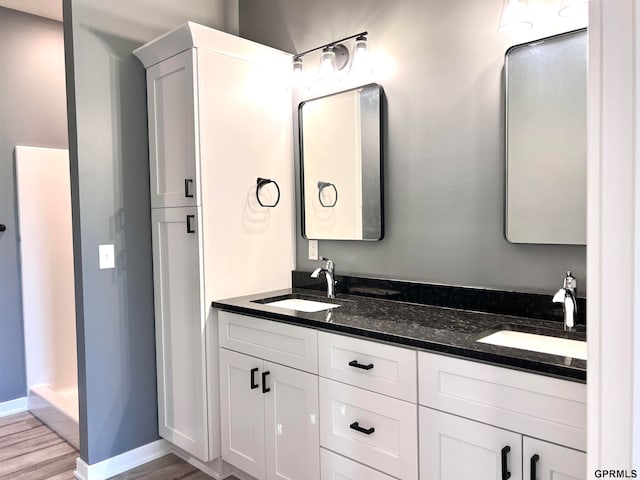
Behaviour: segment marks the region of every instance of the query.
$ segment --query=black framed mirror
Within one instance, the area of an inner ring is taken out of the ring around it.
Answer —
[[[374,241],[382,239],[384,234],[383,223],[382,116],[383,90],[379,84],[370,84],[302,102],[298,107],[299,122],[301,190],[302,233],[305,238],[323,240],[357,240]]]
[[[581,29],[511,47],[507,52],[505,59],[506,116],[506,166],[505,237],[513,243],[586,245],[586,204],[587,96],[587,29]]]

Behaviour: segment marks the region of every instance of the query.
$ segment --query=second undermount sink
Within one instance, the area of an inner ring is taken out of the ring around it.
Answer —
[[[299,311],[306,312],[316,312],[339,307],[338,304],[329,303],[299,298],[289,298],[266,303],[264,305]]]
[[[587,342],[573,339],[509,330],[501,330],[485,336],[477,340],[478,342],[501,346],[569,357],[578,359],[587,360]]]

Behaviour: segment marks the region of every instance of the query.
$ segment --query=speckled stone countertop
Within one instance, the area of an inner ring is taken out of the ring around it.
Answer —
[[[215,301],[211,306],[227,311],[357,336],[424,350],[443,353],[492,364],[580,382],[586,382],[586,361],[572,358],[480,343],[475,340],[495,331],[506,329],[545,334],[559,337],[586,340],[584,328],[574,333],[566,333],[559,322],[425,305],[399,301],[340,294],[334,299],[329,299],[319,291],[296,288]],[[264,305],[282,298],[292,297],[339,304],[338,308],[316,312],[303,312]]]

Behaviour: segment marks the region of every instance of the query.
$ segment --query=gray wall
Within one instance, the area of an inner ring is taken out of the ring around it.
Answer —
[[[505,51],[509,46],[567,30],[567,25],[552,12],[550,23],[536,28],[524,36],[507,37],[496,34],[502,0],[349,0],[266,0],[260,1],[240,0],[240,36],[291,52],[300,52],[364,30],[369,31],[370,48],[388,57],[391,69],[379,74],[378,80],[386,91],[388,107],[388,127],[385,172],[386,237],[378,243],[320,241],[319,253],[336,260],[337,272],[418,281],[549,293],[560,287],[565,269],[571,269],[578,280],[581,295],[586,291],[585,247],[511,244],[504,239],[504,146],[502,69]],[[307,260],[308,244],[301,236],[298,214],[297,268],[314,269],[318,263]]]
[[[14,149],[16,145],[24,145],[67,148],[67,136],[62,25],[57,22],[0,7],[0,223],[7,225],[7,231],[0,234],[0,403],[26,396],[26,387],[19,256],[17,207],[16,202]]]
[[[143,66],[131,53],[135,48],[189,20],[231,32],[237,31],[237,3],[233,1],[192,0],[185,2],[170,0],[64,0],[64,17],[69,107],[69,123],[76,287],[81,439],[81,459],[92,464],[157,439],[156,382],[149,188],[148,145],[145,72]],[[98,270],[98,244],[115,243],[116,270]]]

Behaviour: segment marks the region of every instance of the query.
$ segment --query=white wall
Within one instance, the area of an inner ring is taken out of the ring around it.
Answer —
[[[75,325],[75,308],[69,159],[67,150],[35,147],[16,146],[16,172],[20,235],[20,251],[27,382],[27,388],[48,383],[54,390],[77,389],[77,355]]]

